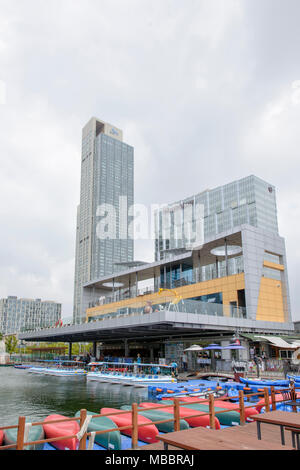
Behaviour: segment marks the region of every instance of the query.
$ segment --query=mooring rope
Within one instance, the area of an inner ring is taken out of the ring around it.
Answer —
[[[88,450],[93,450],[95,440],[96,432],[91,432],[91,434],[89,438],[88,447],[87,451]]]
[[[32,423],[27,423],[25,424],[24,437],[24,443],[28,442],[29,433],[32,426]],[[25,450],[29,450],[29,445],[28,447],[27,445]]]
[[[78,440],[81,440],[83,436],[87,431],[88,426],[92,418],[92,415],[88,415],[85,420],[80,430],[76,435]]]

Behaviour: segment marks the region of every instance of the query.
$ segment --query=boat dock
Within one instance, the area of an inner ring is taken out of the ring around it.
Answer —
[[[127,410],[103,410],[98,414],[91,414],[86,410],[82,410],[73,418],[62,417],[50,420],[47,417],[47,424],[62,424],[69,425],[77,423],[77,428],[71,427],[72,432],[66,432],[66,428],[57,431],[55,437],[46,435],[37,440],[30,441],[28,433],[33,427],[45,425],[45,421],[37,423],[26,423],[26,418],[21,416],[17,425],[0,428],[0,434],[12,428],[16,429],[16,442],[8,445],[1,445],[0,450],[14,449],[21,450],[38,446],[57,446],[57,443],[72,439],[76,441],[76,450],[108,450],[100,446],[95,446],[95,438],[99,435],[104,435],[116,431],[131,437],[131,446],[126,447],[135,450],[157,450],[166,445],[175,447],[176,437],[180,432],[180,442],[192,442],[191,436],[201,436],[203,449],[220,449],[225,446],[228,439],[236,442],[235,449],[245,449],[254,450],[263,448],[264,442],[268,442],[269,449],[275,449],[274,444],[269,444],[271,442],[275,443],[276,449],[287,450],[291,448],[289,439],[286,443],[285,447],[274,442],[276,430],[279,437],[278,429],[262,424],[262,441],[254,438],[256,423],[249,423],[249,408],[253,414],[253,404],[248,406],[243,390],[238,390],[238,403],[232,404],[226,409],[226,402],[230,401],[230,397],[218,398],[217,403],[212,392],[206,400],[199,400],[195,397],[192,402],[176,398],[163,404],[147,403],[147,408],[135,403]],[[280,400],[277,400],[275,388],[271,386],[271,395],[267,386],[263,392],[252,394],[261,396],[266,414],[273,414],[280,402],[284,403],[287,399],[281,390]],[[117,416],[125,418],[124,424],[99,430],[89,428],[91,421],[100,418],[113,418]],[[183,416],[183,410],[187,411],[185,419],[189,420],[196,417],[207,418],[210,430],[203,427],[196,427],[182,431],[181,424]],[[152,420],[148,419],[140,420],[141,412],[160,411],[168,410],[169,415],[166,419]],[[237,413],[239,422],[228,426],[217,426],[219,418]],[[158,432],[157,425],[168,422],[173,424],[173,432],[169,433]],[[155,441],[145,446],[147,439],[145,435],[148,427],[157,431]],[[295,415],[300,418],[300,414],[281,412],[290,416]],[[257,411],[255,416],[250,415],[254,419],[265,414],[260,415]],[[232,437],[236,433],[236,440]]]

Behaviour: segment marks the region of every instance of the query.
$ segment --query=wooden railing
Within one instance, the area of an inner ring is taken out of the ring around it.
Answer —
[[[203,411],[188,416],[187,419],[203,416],[209,416],[210,429],[215,429],[215,418],[219,415],[227,412],[236,411],[240,413],[240,425],[246,425],[245,409],[252,408],[257,404],[245,406],[245,396],[248,398],[255,396],[257,397],[262,396],[264,399],[265,412],[270,411],[270,400],[272,405],[272,410],[276,410],[276,404],[286,401],[284,398],[281,400],[276,400],[276,394],[290,391],[290,389],[285,389],[278,392],[271,386],[271,397],[268,388],[265,388],[261,391],[245,395],[241,389],[236,397],[223,397],[217,398],[217,402],[231,400],[238,397],[238,402],[237,407],[233,407],[229,409],[215,410],[215,398],[212,392],[209,396],[209,398],[191,402],[182,401],[180,397],[170,398],[173,402],[173,405],[166,404],[165,408],[173,408],[173,413],[171,418],[152,422],[139,424],[138,421],[138,413],[144,411],[163,410],[162,406],[163,402],[158,406],[154,406],[150,408],[139,408],[136,403],[132,404],[131,411],[122,411],[99,414],[92,415],[92,418],[109,417],[115,415],[119,415],[131,413],[132,417],[132,422],[129,426],[116,427],[95,432],[94,435],[100,435],[115,431],[123,431],[131,429],[132,449],[134,450],[138,448],[139,434],[139,429],[143,427],[165,423],[174,422],[174,431],[180,431],[180,420],[185,418],[180,418],[180,407],[187,406],[193,404],[203,404],[208,403],[209,409],[207,412]],[[61,441],[67,439],[77,438],[77,434],[68,435],[42,440],[24,442],[26,422],[25,416],[19,416],[18,425],[1,427],[0,430],[18,429],[16,443],[4,446],[0,446],[0,450],[6,450],[10,449],[23,450],[28,446],[34,446]],[[79,421],[80,430],[84,425],[87,415],[87,410],[82,409],[78,417],[59,419],[47,421],[47,424],[52,424]],[[91,436],[92,432],[85,432],[79,441],[78,450],[86,450],[87,438]],[[42,426],[45,422],[38,422],[30,424],[33,426]]]

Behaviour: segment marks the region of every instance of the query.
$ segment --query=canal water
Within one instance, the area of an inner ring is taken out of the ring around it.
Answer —
[[[123,405],[148,401],[148,389],[122,386],[115,384],[103,384],[92,381],[87,381],[85,377],[78,378],[47,376],[29,373],[28,370],[18,369],[11,367],[0,367],[0,426],[17,424],[19,416],[26,416],[28,422],[36,422],[41,421],[50,414],[61,414],[68,417],[73,417],[78,410],[85,409],[99,414],[101,407],[118,408]]]

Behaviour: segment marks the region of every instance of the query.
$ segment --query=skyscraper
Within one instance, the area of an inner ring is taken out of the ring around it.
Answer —
[[[92,118],[83,129],[82,138],[81,182],[80,203],[77,212],[76,247],[75,268],[74,299],[74,322],[80,322],[85,316],[85,307],[82,300],[82,288],[83,284],[114,272],[116,263],[133,261],[133,238],[130,233],[130,225],[129,210],[134,202],[134,148],[123,142],[123,132],[115,127],[96,118]]]

